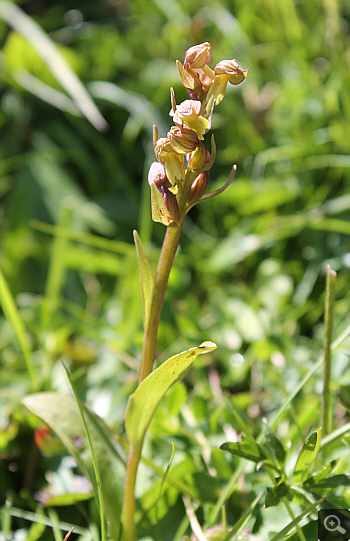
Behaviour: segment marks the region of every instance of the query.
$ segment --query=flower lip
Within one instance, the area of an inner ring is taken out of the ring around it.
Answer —
[[[209,123],[207,118],[205,118],[206,110],[203,104],[198,100],[185,100],[179,105],[177,107],[173,117],[174,123],[181,128],[185,127],[189,128],[194,131],[197,135],[199,139],[203,139],[204,134],[208,127]]]
[[[230,60],[223,60],[218,63],[214,68],[214,72],[216,76],[222,76],[224,75],[229,76],[228,80],[231,84],[235,85],[241,83],[245,79],[248,74],[248,70],[240,68],[238,64],[235,59]]]

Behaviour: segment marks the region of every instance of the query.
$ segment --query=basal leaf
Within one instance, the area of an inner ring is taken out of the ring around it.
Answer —
[[[243,436],[241,442],[227,442],[221,445],[220,449],[227,451],[236,456],[258,463],[266,461],[268,457],[267,454],[263,448],[252,440],[249,439]]]
[[[199,346],[188,350],[172,357],[166,361],[146,378],[139,386],[135,392],[129,399],[126,415],[126,430],[129,443],[136,449],[140,448],[146,431],[156,408],[161,399],[170,387],[182,379],[199,354],[207,353],[217,348],[216,344],[209,342],[205,342]]]
[[[153,274],[149,262],[145,253],[139,236],[136,230],[134,232],[134,239],[137,253],[139,269],[141,290],[143,302],[144,320],[144,329],[147,329],[149,313],[151,304],[153,288],[154,280]]]
[[[310,466],[314,461],[318,453],[319,448],[321,439],[321,428],[316,431],[317,432],[312,433],[310,437],[306,440],[299,454],[295,467],[293,477],[293,482],[300,482],[306,479],[308,475],[308,470]]]
[[[42,419],[58,436],[75,459],[79,467],[89,478],[95,487],[95,479],[89,446],[80,414],[73,397],[51,392],[27,395],[22,401],[28,409]],[[85,418],[92,442],[101,478],[102,491],[106,513],[110,528],[111,538],[118,539],[120,527],[120,515],[123,497],[123,489],[125,474],[123,459],[117,449],[113,435],[103,420],[84,404],[83,409]]]

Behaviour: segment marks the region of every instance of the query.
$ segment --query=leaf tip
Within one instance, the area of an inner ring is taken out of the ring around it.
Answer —
[[[204,342],[197,347],[205,349],[210,348],[212,350],[217,349],[218,346],[214,343],[210,341],[206,341]]]

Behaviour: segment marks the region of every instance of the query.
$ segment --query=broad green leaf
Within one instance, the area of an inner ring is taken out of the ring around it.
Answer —
[[[305,442],[300,452],[294,469],[293,478],[294,482],[300,482],[306,479],[308,474],[308,470],[310,466],[315,460],[320,446],[321,436],[321,427],[309,437]]]
[[[338,460],[332,460],[331,462],[324,467],[321,471],[304,481],[303,486],[313,486],[320,481],[331,474],[334,470],[338,464]]]
[[[285,449],[284,449],[282,444],[275,434],[267,424],[265,427],[265,442],[266,447],[269,452],[280,465],[283,466],[285,461],[286,453]]]
[[[139,386],[135,392],[129,399],[126,415],[126,431],[129,442],[135,449],[139,449],[142,444],[144,436],[157,406],[163,396],[172,385],[178,382],[183,378],[198,355],[210,352],[217,348],[216,344],[209,342],[205,342],[199,346],[188,350],[172,357],[166,361],[146,378]]]
[[[283,498],[286,497],[290,500],[293,500],[293,495],[288,486],[284,481],[276,486],[272,487],[267,487],[264,507],[266,508],[278,505]]]
[[[134,232],[134,239],[137,253],[139,269],[141,290],[143,302],[144,324],[144,329],[147,329],[149,315],[152,298],[154,279],[150,264],[145,253],[139,236],[136,230]]]
[[[312,490],[322,488],[335,488],[339,486],[346,486],[350,487],[350,474],[339,474],[333,476],[327,477],[318,481],[312,477],[303,483],[303,486],[309,490],[312,489]]]
[[[80,469],[87,475],[94,486],[96,486],[90,450],[85,431],[79,411],[73,397],[51,392],[27,395],[22,401],[29,410],[42,419],[58,436],[75,459]],[[102,419],[95,414],[91,409],[83,405],[84,416],[87,424],[95,454],[100,474],[105,508],[110,527],[111,538],[118,539],[120,527],[120,514],[122,505],[125,470],[122,458],[117,449],[115,440],[112,433]]]
[[[253,441],[243,436],[241,442],[227,442],[221,445],[220,448],[225,451],[229,451],[232,455],[238,456],[257,463],[263,462],[267,460],[268,456],[265,450],[259,445]]]
[[[171,216],[168,210],[160,193],[152,183],[151,188],[151,200],[152,214],[152,218],[154,222],[159,222],[166,226],[167,226],[174,221]]]

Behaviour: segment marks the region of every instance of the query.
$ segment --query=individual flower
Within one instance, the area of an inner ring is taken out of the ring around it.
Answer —
[[[189,166],[192,171],[202,170],[207,167],[210,162],[211,157],[209,152],[203,143],[200,143],[197,147],[188,157],[187,161]]]
[[[148,175],[148,182],[151,188],[151,195],[152,217],[153,221],[162,223],[167,226],[173,222],[178,223],[180,219],[180,214],[176,195],[171,191],[172,187],[166,174],[165,168],[160,162],[152,162]]]
[[[228,82],[234,85],[241,84],[248,74],[248,70],[240,68],[235,59],[231,60],[224,60],[219,62],[214,69],[215,78],[210,87],[207,97],[208,102],[212,96],[213,97],[216,105],[221,102],[225,94]]]
[[[228,79],[231,84],[236,85],[242,82],[246,77],[249,71],[245,69],[241,69],[235,59],[231,60],[225,60],[221,61],[215,66],[214,71],[215,75],[228,75],[230,79]]]
[[[164,187],[169,188],[172,186],[167,177],[164,165],[158,162],[153,162],[150,167],[148,174],[148,182],[150,186],[155,185],[158,190],[160,190]]]
[[[173,116],[174,123],[181,128],[185,127],[189,128],[195,132],[200,140],[202,140],[205,133],[208,128],[209,124],[208,119],[203,115],[206,115],[206,110],[202,103],[198,100],[186,100],[176,107],[176,110]]]
[[[199,144],[199,140],[196,132],[191,129],[185,127],[181,128],[177,126],[173,126],[167,135],[171,145],[175,151],[181,154],[187,154],[195,150]]]
[[[168,138],[159,138],[156,142],[154,148],[156,157],[161,163],[165,165],[165,168],[167,176],[172,185],[175,186],[177,182],[181,182],[185,178],[185,174],[184,159],[182,155],[175,151]]]
[[[205,171],[200,173],[191,184],[189,202],[191,206],[196,202],[203,196],[207,189],[209,181],[209,171]]]
[[[206,42],[199,45],[194,46],[190,48],[186,51],[185,58],[184,68],[193,70],[200,73],[205,66],[210,64],[213,60],[210,52],[211,46],[209,42]]]

